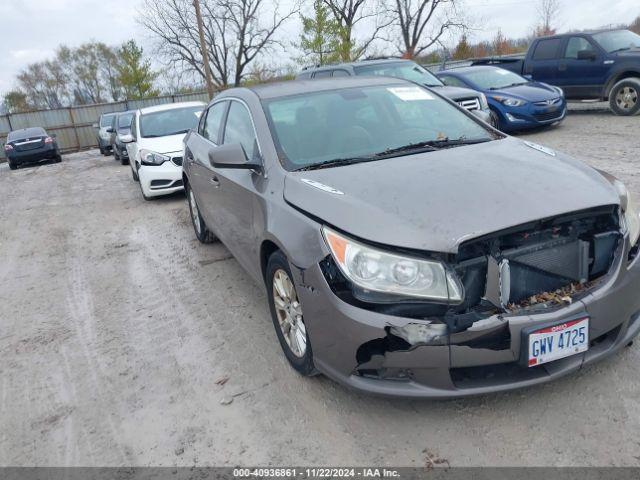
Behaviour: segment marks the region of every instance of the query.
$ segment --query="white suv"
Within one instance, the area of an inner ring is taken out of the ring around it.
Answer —
[[[183,138],[190,129],[197,127],[201,113],[205,107],[204,102],[183,102],[144,108],[136,111],[131,130],[131,135],[126,135],[121,138],[122,142],[127,144],[127,151],[129,156],[133,179],[139,181],[143,197],[147,200],[154,197],[170,194],[183,189],[182,174],[183,148]]]

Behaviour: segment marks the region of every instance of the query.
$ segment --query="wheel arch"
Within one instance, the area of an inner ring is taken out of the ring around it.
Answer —
[[[637,78],[640,82],[640,70],[626,69],[612,75],[605,87],[604,95],[604,99],[608,99],[612,89],[619,82],[626,79],[631,78]]]

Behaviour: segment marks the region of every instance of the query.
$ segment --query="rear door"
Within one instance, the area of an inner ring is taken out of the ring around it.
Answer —
[[[550,84],[555,85],[557,80],[558,69],[561,47],[563,43],[563,38],[549,38],[540,40],[532,47],[533,51],[530,56],[526,59],[523,72],[524,75],[531,75],[533,80]]]
[[[563,47],[563,53],[559,63],[557,85],[563,88],[567,97],[572,98],[598,98],[608,72],[608,65],[604,64],[604,53],[586,37],[579,35],[568,37]],[[577,54],[581,51],[589,51],[595,54],[595,59],[579,59]]]
[[[214,179],[215,175],[209,161],[209,151],[221,143],[222,124],[230,101],[222,100],[213,104],[203,113],[197,132],[190,135],[185,148],[185,163],[200,212],[208,226],[216,231],[219,219],[216,215],[217,211],[216,206],[219,192]]]

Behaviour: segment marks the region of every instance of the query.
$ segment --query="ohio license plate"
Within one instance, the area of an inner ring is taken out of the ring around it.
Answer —
[[[588,330],[589,322],[589,318],[581,318],[538,330],[529,334],[528,341],[529,348],[528,353],[528,366],[531,367],[563,358],[586,351],[589,345]]]

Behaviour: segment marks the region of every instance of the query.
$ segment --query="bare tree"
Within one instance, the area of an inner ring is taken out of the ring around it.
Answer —
[[[230,84],[239,85],[247,74],[248,68],[260,55],[269,51],[279,44],[276,34],[283,24],[298,11],[294,8],[281,16],[277,3],[264,0],[200,0],[205,38],[213,80],[217,87],[224,87]],[[141,12],[141,23],[157,37],[157,48],[170,65],[180,67],[188,73],[194,73],[205,79],[204,66],[200,52],[197,22],[191,0],[145,0]]]
[[[418,56],[434,45],[439,44],[446,33],[458,29],[466,30],[467,23],[459,10],[459,0],[392,0],[390,10],[392,16],[397,27],[400,31],[401,43],[398,47],[406,58],[413,58]]]
[[[535,29],[535,36],[541,36],[552,35],[557,32],[553,26],[558,20],[561,10],[561,4],[560,0],[540,0],[537,7],[538,23]]]
[[[381,31],[385,28],[390,25],[391,21],[385,21],[384,16],[380,10],[384,10],[384,3],[371,0],[323,0],[326,6],[328,6],[339,25],[338,34],[339,40],[338,53],[341,61],[349,61],[356,60],[362,56],[376,39],[378,39]],[[366,23],[373,20],[374,24],[368,29],[369,33],[362,40],[359,45],[355,35],[355,30],[359,24]]]

